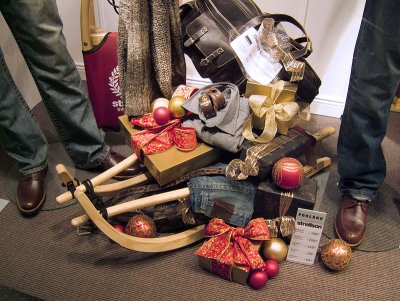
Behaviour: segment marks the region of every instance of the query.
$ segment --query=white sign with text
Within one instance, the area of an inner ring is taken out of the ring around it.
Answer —
[[[286,260],[289,261],[308,265],[312,265],[315,259],[323,229],[324,224],[326,217],[326,213],[299,208],[296,217],[295,233],[292,236]]]

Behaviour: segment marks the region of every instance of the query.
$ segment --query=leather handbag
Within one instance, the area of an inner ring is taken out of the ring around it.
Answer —
[[[184,53],[189,56],[199,74],[204,78],[208,78],[213,82],[229,82],[238,86],[240,93],[244,93],[247,80],[246,74],[230,44],[233,38],[241,34],[244,29],[251,27],[259,27],[265,18],[272,18],[275,22],[274,27],[285,21],[298,28],[305,35],[296,39],[290,38],[291,49],[289,51],[293,58],[305,64],[303,78],[295,82],[298,86],[295,101],[311,103],[319,92],[321,81],[306,59],[312,52],[312,45],[311,41],[302,25],[291,16],[283,14],[273,14],[263,13],[252,0],[237,0],[233,1],[219,0],[194,0],[181,5],[180,13],[184,46]],[[291,81],[291,74],[283,68],[278,75],[279,79]]]
[[[233,1],[219,0],[195,0],[183,4],[180,8],[180,14],[184,46],[184,53],[189,56],[199,74],[204,78],[209,78],[213,83],[222,82],[229,82],[238,86],[240,91],[243,92],[246,84],[246,76],[240,66],[235,53],[230,44],[232,37],[239,35],[240,28],[255,17],[260,16],[262,13],[258,6],[251,0],[237,0]]]

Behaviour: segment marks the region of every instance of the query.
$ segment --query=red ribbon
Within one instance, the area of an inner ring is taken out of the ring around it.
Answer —
[[[270,239],[268,228],[263,218],[252,219],[244,229],[240,227],[236,228],[229,226],[221,219],[213,218],[205,228],[205,235],[211,238],[202,245],[202,247],[194,254],[213,260],[212,265],[213,273],[231,281],[231,271],[234,265],[243,268],[247,271],[264,267],[265,264],[258,251],[250,240],[255,240],[257,241]]]
[[[153,114],[145,114],[142,118],[130,120],[132,124],[146,128],[146,129],[132,135],[131,145],[133,150],[141,161],[143,152],[148,155],[155,153],[166,151],[175,144],[178,149],[188,151],[193,150],[197,144],[195,129],[190,127],[181,127],[180,121],[179,119],[175,119],[164,125],[160,126],[156,123],[153,117]]]
[[[193,87],[185,85],[179,85],[174,92],[172,96],[173,97],[178,96],[182,96],[186,98],[187,99],[189,99],[194,93],[198,91],[198,88]]]

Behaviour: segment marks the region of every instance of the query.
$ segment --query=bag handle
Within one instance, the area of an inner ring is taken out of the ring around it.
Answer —
[[[291,42],[295,50],[291,51],[291,53],[295,59],[302,57],[307,57],[313,52],[311,39],[308,36],[303,26],[294,18],[288,15],[284,14],[263,14],[252,19],[244,26],[249,27],[259,27],[265,18],[272,18],[275,22],[275,26],[281,22],[287,22],[293,25],[299,29],[305,36],[295,39],[291,39]],[[304,47],[301,43],[307,43]]]
[[[90,22],[90,8],[91,8],[93,4],[91,0],[81,0],[80,23],[81,21],[81,36],[82,50],[84,51],[88,51],[92,49],[93,48],[93,44],[91,39]]]

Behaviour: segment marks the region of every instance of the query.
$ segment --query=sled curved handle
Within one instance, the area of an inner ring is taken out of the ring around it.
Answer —
[[[123,247],[131,250],[143,252],[164,252],[180,248],[201,240],[204,236],[204,225],[197,226],[191,229],[173,235],[154,238],[141,238],[128,235],[118,231],[104,219],[88,198],[85,193],[77,189],[74,193],[75,198],[80,204],[95,225],[109,238]]]
[[[92,184],[95,188],[104,182],[110,179],[114,176],[126,169],[132,165],[137,161],[137,157],[134,153],[116,165],[90,180]],[[74,179],[69,173],[64,165],[60,164],[56,165],[56,170],[62,182],[67,186],[68,178]],[[149,178],[149,174],[145,174],[126,180],[127,182],[119,186],[123,189],[123,186],[129,184],[131,185],[140,183],[145,181]],[[56,201],[60,204],[62,204],[73,199],[72,194],[68,191],[56,197]],[[85,186],[82,184],[78,186],[75,189],[85,192],[86,190]],[[115,185],[110,187],[118,187],[118,185],[114,184]]]

